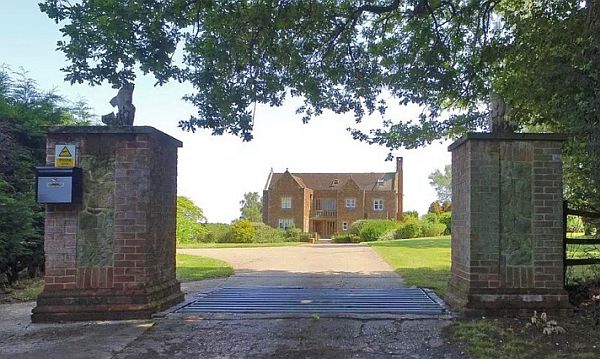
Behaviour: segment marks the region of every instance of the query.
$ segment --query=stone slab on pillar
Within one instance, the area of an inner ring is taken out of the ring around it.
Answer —
[[[563,135],[541,134],[493,134],[471,133],[452,144],[449,149],[452,153],[452,276],[449,284],[448,299],[451,304],[474,313],[530,312],[534,309],[552,311],[569,308],[567,293],[564,289],[563,254],[563,223],[562,144],[565,139]]]
[[[44,242],[46,266],[44,290],[39,296],[32,315],[32,322],[43,322],[149,318],[152,314],[184,300],[175,276],[175,247],[177,179],[177,148],[183,146],[181,142],[151,127],[142,126],[120,127],[93,126],[89,127],[62,127],[49,129],[47,144],[47,164],[53,167],[55,144],[73,144],[77,146],[77,166],[83,170],[83,195],[81,204],[46,204]]]

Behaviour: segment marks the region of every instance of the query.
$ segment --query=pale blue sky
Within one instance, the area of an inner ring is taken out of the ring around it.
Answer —
[[[137,78],[133,104],[137,107],[135,124],[153,126],[183,141],[184,147],[179,150],[178,193],[192,198],[203,209],[210,222],[229,222],[239,216],[239,203],[244,192],[255,191],[262,192],[270,167],[279,173],[287,168],[292,172],[394,172],[395,162],[385,162],[387,149],[354,141],[345,129],[353,124],[352,115],[337,115],[327,112],[307,125],[302,124],[300,116],[294,113],[299,100],[289,100],[281,108],[258,107],[255,119],[254,140],[248,143],[229,135],[212,137],[209,131],[199,131],[194,134],[182,132],[177,126],[179,119],[188,119],[195,109],[180,98],[190,90],[186,85],[171,84],[161,87],[153,87],[154,82],[151,78]],[[56,43],[61,37],[58,26],[39,11],[36,0],[0,0],[0,64],[4,63],[15,69],[22,67],[45,89],[56,88],[60,94],[72,99],[82,96],[86,98],[96,114],[104,114],[113,111],[108,102],[116,92],[108,85],[93,87],[78,85],[72,86],[63,80],[64,75],[59,69],[65,65],[64,55],[55,51]],[[438,143],[416,150],[398,150],[393,154],[404,157],[404,208],[424,213],[435,198],[435,193],[428,183],[428,174],[450,162],[450,155],[446,149],[448,143]],[[388,113],[391,118],[407,120],[415,119],[415,108],[394,108]],[[379,126],[381,120],[377,115],[365,121],[364,126],[370,128]]]

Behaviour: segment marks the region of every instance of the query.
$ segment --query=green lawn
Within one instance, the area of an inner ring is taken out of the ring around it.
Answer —
[[[176,248],[183,249],[190,249],[213,248],[235,248],[258,247],[273,247],[292,246],[296,246],[304,244],[307,244],[307,242],[284,242],[262,243],[209,243],[197,242],[195,243],[178,243]]]
[[[440,237],[433,237],[387,241],[368,242],[368,244],[374,249],[404,278],[405,282],[408,286],[416,286],[434,289],[441,297],[445,296],[447,288],[447,284],[450,277],[450,236],[442,236]]]
[[[177,278],[181,281],[196,281],[206,279],[221,277],[226,277],[232,275],[234,272],[232,267],[225,262],[216,259],[199,256],[181,254],[177,254],[176,261],[177,270],[176,268]]]

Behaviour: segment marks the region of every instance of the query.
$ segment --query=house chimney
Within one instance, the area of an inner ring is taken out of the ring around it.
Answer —
[[[403,157],[396,157],[396,165],[397,187],[397,210],[398,210],[397,214],[397,218],[399,221],[403,220]]]

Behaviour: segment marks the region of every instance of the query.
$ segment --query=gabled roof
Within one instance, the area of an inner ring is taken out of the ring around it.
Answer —
[[[394,181],[396,173],[392,172],[386,173],[293,173],[292,175],[302,187],[317,190],[336,190],[340,188],[351,179],[356,183],[361,190],[372,191],[390,191],[394,190]],[[279,180],[285,173],[272,173],[268,188]],[[382,185],[378,185],[378,180],[382,180]]]

